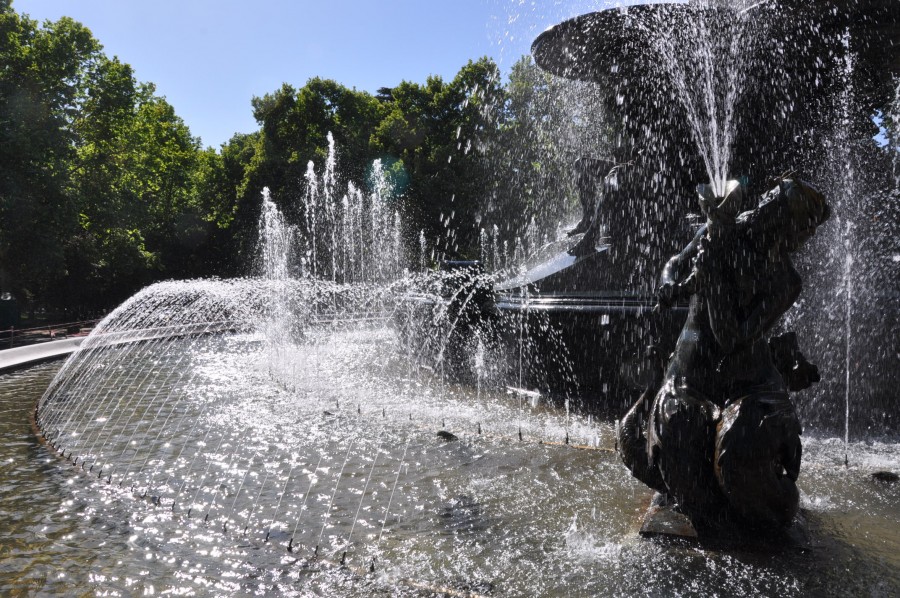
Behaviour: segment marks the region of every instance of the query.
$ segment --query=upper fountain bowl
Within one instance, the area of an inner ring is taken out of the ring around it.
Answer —
[[[610,84],[646,71],[652,56],[647,50],[649,32],[653,30],[652,21],[671,15],[682,15],[689,10],[698,10],[691,5],[667,3],[663,4],[644,4],[613,8],[577,16],[549,28],[536,38],[532,45],[531,50],[536,63],[544,70],[564,78]]]
[[[846,32],[852,49],[865,73],[876,81],[874,93],[893,93],[896,84],[894,80],[900,73],[900,3],[895,0],[810,0],[798,3],[794,0],[723,0],[717,3],[705,2],[639,4],[608,9],[578,16],[548,28],[532,44],[531,51],[536,63],[546,71],[565,78],[593,82],[615,90],[621,84],[634,85],[637,77],[654,75],[653,62],[659,59],[647,49],[660,24],[703,18],[723,18],[725,14],[749,17],[746,22],[766,27],[759,31],[768,37],[789,41],[780,49],[806,56],[819,52],[810,39],[827,40],[840,38]],[[806,70],[809,61],[801,59],[785,62]],[[791,78],[806,80],[802,73],[784,73]]]

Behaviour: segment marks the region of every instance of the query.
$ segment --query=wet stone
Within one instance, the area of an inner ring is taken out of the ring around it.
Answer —
[[[699,537],[696,530],[687,516],[677,511],[673,506],[655,504],[650,506],[644,518],[640,531],[641,536],[649,538],[662,536],[664,537],[695,538]]]
[[[876,471],[871,474],[872,480],[882,483],[895,483],[900,481],[900,475],[894,472],[886,471]]]

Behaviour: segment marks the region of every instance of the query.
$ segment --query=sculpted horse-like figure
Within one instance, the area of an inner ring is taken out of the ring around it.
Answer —
[[[695,522],[728,519],[774,527],[789,525],[797,511],[799,494],[795,484],[801,466],[801,427],[787,391],[803,389],[818,379],[818,370],[805,360],[792,333],[769,339],[771,329],[798,298],[803,284],[790,258],[829,216],[829,207],[820,193],[799,179],[783,179],[752,209],[746,210],[747,194],[736,181],[729,182],[724,199],[714,197],[709,188],[701,185],[701,206],[708,220],[690,244],[664,266],[658,300],[663,308],[682,298],[689,298],[689,315],[667,366],[658,365],[658,376],[620,422],[617,440],[619,453],[634,476],[673,501]]]

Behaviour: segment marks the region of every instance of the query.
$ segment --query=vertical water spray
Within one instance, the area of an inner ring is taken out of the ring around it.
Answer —
[[[835,162],[833,167],[837,174],[837,229],[838,241],[835,245],[839,253],[835,257],[841,266],[841,292],[843,296],[844,372],[844,429],[845,463],[848,463],[850,427],[852,325],[854,288],[854,230],[853,217],[859,210],[855,197],[858,192],[852,153],[853,141],[852,111],[854,104],[854,94],[853,79],[855,67],[855,58],[851,49],[851,35],[848,29],[842,36],[842,45],[845,53],[842,66],[841,81],[843,88],[839,98],[837,129],[834,136],[833,158]]]
[[[262,206],[259,224],[259,235],[258,242],[260,247],[262,276],[264,283],[271,287],[268,308],[261,326],[271,354],[270,368],[274,366],[280,371],[285,368],[285,350],[290,341],[292,322],[290,289],[288,283],[292,278],[292,259],[296,229],[286,223],[283,215],[273,201],[268,188],[264,188],[262,194]]]
[[[844,364],[845,372],[844,404],[845,410],[844,434],[845,454],[845,464],[848,464],[848,454],[850,427],[850,403],[851,381],[851,366],[852,332],[851,327],[853,303],[853,283],[852,278],[853,258],[848,246],[844,262],[843,275],[845,288],[844,290],[846,309],[844,316],[845,320],[845,360]],[[846,235],[849,239],[850,224],[848,221]]]
[[[751,32],[747,14],[738,3],[702,2],[673,18],[671,14],[653,23],[653,30],[647,32],[662,69],[670,80],[677,100],[683,108],[694,140],[705,165],[714,192],[717,197],[723,196],[729,171],[736,129],[735,109],[740,99],[751,62],[754,40],[761,32]]]
[[[305,174],[306,190],[304,205],[305,209],[305,233],[307,272],[314,278],[319,275],[318,262],[318,251],[317,244],[319,225],[319,189],[313,161],[308,161]]]
[[[308,262],[305,274],[311,278],[336,283],[381,283],[394,281],[402,274],[404,261],[400,219],[395,206],[391,181],[380,160],[373,161],[367,186],[351,181],[340,183],[337,152],[333,137],[329,132],[329,143],[324,170],[321,175],[317,174],[314,163],[309,161],[305,175],[306,187],[302,208],[304,216],[300,233],[305,249],[304,260]],[[338,187],[339,183],[345,185],[342,192]]]
[[[889,147],[894,150],[892,153],[892,159],[894,186],[894,192],[900,193],[900,131],[898,125],[900,122],[900,81],[898,81],[894,94],[894,100],[891,106],[890,113],[886,115],[888,119],[893,125],[886,132],[886,141]]]
[[[327,245],[329,251],[331,266],[330,277],[335,283],[338,279],[337,266],[338,247],[336,243],[337,209],[335,192],[336,180],[336,159],[334,138],[330,130],[327,135],[328,149],[322,186],[324,198],[325,213],[329,224],[328,229],[329,241]]]

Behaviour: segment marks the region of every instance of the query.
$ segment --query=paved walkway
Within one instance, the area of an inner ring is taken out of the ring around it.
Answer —
[[[0,350],[0,374],[42,362],[65,357],[76,350],[86,337],[74,337],[62,340],[52,341],[4,350]]]

